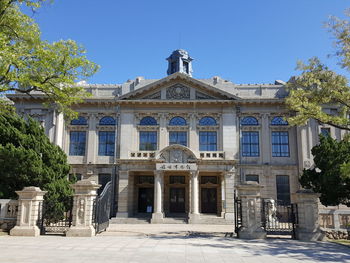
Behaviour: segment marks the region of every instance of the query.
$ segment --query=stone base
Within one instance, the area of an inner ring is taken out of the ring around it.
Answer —
[[[245,239],[266,239],[266,231],[263,230],[265,229],[259,228],[255,228],[255,230],[251,229],[246,229],[248,228],[241,227],[238,231],[238,238]]]
[[[13,236],[33,236],[35,237],[40,235],[40,229],[36,226],[26,227],[22,226],[16,226],[10,230],[10,235]]]
[[[116,217],[117,218],[128,218],[129,216],[128,212],[117,212]]]
[[[164,214],[162,213],[152,213],[151,224],[163,223],[164,219]]]
[[[69,237],[90,237],[95,236],[95,230],[93,226],[88,226],[90,227],[72,227],[66,232],[66,236]]]
[[[319,231],[309,232],[300,231],[296,230],[296,239],[297,239],[301,241],[325,241],[326,239],[326,234],[321,232],[319,229]]]
[[[190,212],[189,217],[188,223],[191,224],[196,224],[200,223],[200,214],[195,214],[191,213]]]
[[[226,213],[225,212],[224,217],[227,221],[233,221],[234,219],[234,213]]]

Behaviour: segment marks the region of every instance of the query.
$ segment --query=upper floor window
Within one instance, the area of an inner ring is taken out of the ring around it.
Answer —
[[[99,156],[114,156],[115,148],[115,132],[113,131],[99,131],[99,145],[98,152]]]
[[[259,132],[253,131],[243,131],[242,134],[242,156],[245,157],[258,157],[259,155]]]
[[[140,142],[139,147],[140,151],[152,151],[157,150],[157,131],[141,131],[139,132],[140,136]]]
[[[199,150],[202,151],[217,151],[217,132],[215,131],[200,131],[199,134]]]
[[[326,137],[329,136],[330,136],[330,128],[321,128],[321,134]]]
[[[275,157],[288,157],[290,156],[289,145],[289,135],[288,131],[273,131],[272,134],[272,156]]]
[[[83,156],[85,155],[86,139],[86,131],[71,131],[70,134],[70,138],[69,155],[76,156]]]
[[[154,126],[157,125],[157,122],[155,118],[148,116],[143,118],[142,118],[140,122],[140,125],[150,126]]]
[[[202,126],[213,126],[217,125],[217,123],[215,119],[211,117],[207,116],[205,118],[204,116],[201,120],[200,118],[199,125]]]
[[[255,117],[249,116],[245,117],[241,120],[241,125],[244,126],[255,126],[259,125],[258,121]]]
[[[281,126],[282,125],[288,125],[288,122],[281,117],[279,115],[278,117],[274,117],[271,121],[271,125]]]
[[[101,120],[100,118],[99,125],[116,125],[116,120],[114,118],[109,116],[107,116],[103,117]]]
[[[177,117],[172,118],[169,123],[169,125],[174,126],[185,126],[187,124],[185,119],[181,117],[177,116]]]
[[[76,119],[74,119],[71,121],[71,125],[87,125],[87,121],[85,117],[80,116]]]
[[[170,131],[169,134],[169,145],[175,144],[184,145],[182,146],[187,146],[187,132],[183,131]]]

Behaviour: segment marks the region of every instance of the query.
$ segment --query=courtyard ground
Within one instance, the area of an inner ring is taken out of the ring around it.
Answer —
[[[250,262],[254,263],[313,262],[350,262],[350,248],[330,242],[303,242],[286,239],[253,240],[247,241],[225,236],[219,234],[211,235],[188,233],[184,235],[161,235],[121,234],[108,232],[91,238],[72,238],[57,236],[23,237],[0,236],[0,262],[43,263],[60,262],[68,263],[127,262],[164,262],[169,263],[194,262]]]

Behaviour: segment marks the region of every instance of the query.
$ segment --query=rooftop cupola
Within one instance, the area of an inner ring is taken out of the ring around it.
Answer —
[[[173,51],[171,55],[167,58],[168,62],[168,67],[167,74],[170,75],[174,73],[179,72],[192,76],[192,61],[193,59],[189,56],[188,52],[182,49],[178,49],[178,50]]]

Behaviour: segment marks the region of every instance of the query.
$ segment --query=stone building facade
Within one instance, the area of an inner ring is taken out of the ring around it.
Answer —
[[[262,186],[261,195],[265,198],[271,198],[288,203],[293,202],[293,193],[300,189],[297,176],[301,170],[312,165],[311,149],[318,141],[319,133],[326,133],[337,138],[342,136],[341,131],[319,124],[312,120],[306,126],[300,127],[291,126],[282,118],[291,114],[285,107],[284,102],[287,93],[284,81],[276,81],[272,84],[236,84],[216,76],[209,79],[197,79],[192,77],[192,59],[185,50],[175,50],[168,59],[168,76],[161,79],[146,79],[139,77],[121,84],[93,84],[81,83],[92,96],[74,107],[79,113],[79,118],[69,123],[65,123],[62,115],[57,113],[53,107],[47,109],[42,106],[43,94],[33,93],[31,97],[20,94],[7,95],[14,102],[19,113],[33,116],[41,122],[49,138],[66,152],[74,174],[80,179],[94,180],[104,186],[110,179],[115,189],[114,215],[118,218],[139,217],[149,217],[153,223],[166,222],[167,218],[186,217],[190,223],[198,223],[209,217],[215,222],[232,222],[234,217],[234,187],[246,181],[256,181]]]

